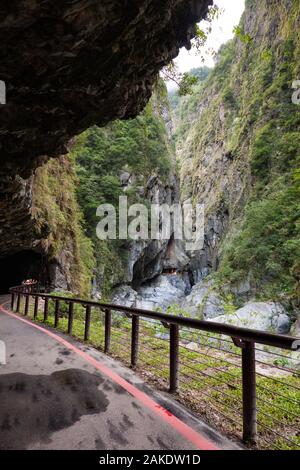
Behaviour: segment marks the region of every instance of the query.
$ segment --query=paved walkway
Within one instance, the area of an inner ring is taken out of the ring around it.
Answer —
[[[202,423],[183,407],[164,394],[156,393],[131,371],[98,351],[75,341],[67,336],[35,324],[28,320],[12,314],[9,310],[7,299],[0,298],[0,340],[4,341],[6,346],[6,365],[0,365],[0,449],[93,449],[188,450],[202,449],[207,450],[235,448],[233,444]]]

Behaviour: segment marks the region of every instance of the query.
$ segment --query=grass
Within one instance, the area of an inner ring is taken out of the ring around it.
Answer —
[[[228,341],[216,336],[211,337],[204,333],[181,330],[179,355],[180,361],[179,370],[180,384],[178,393],[174,397],[199,415],[210,424],[235,439],[242,439],[242,375],[240,350]],[[264,365],[263,371],[259,369],[257,375],[257,418],[259,439],[258,447],[262,449],[272,449],[299,450],[300,446],[300,378],[299,371],[287,372],[291,370],[281,365],[277,370],[278,358],[268,365]],[[169,351],[168,330],[159,323],[154,323],[141,319],[140,324],[139,358],[136,370],[144,379],[164,391],[168,390],[169,370]],[[125,365],[130,366],[131,320],[124,315],[112,312],[111,346],[110,355],[122,361]],[[100,350],[104,351],[104,313],[96,309],[92,309],[90,332],[88,344]],[[84,342],[85,311],[82,306],[75,304],[72,336],[80,341]],[[54,328],[54,302],[50,300],[48,320],[43,322],[42,305],[39,305],[38,315],[35,321]],[[58,329],[64,333],[68,330],[67,304],[61,302]],[[29,308],[28,317],[33,320],[33,303],[31,300]],[[20,311],[24,312],[24,300],[22,300]],[[283,364],[288,364],[288,355]],[[276,371],[276,377],[272,372]]]

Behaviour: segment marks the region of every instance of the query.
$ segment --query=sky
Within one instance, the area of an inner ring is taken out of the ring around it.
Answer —
[[[224,10],[221,16],[213,22],[211,35],[210,34],[206,45],[203,50],[203,55],[205,59],[204,63],[202,62],[201,57],[194,52],[188,51],[184,48],[182,48],[179,55],[175,60],[175,62],[180,72],[184,73],[195,67],[199,67],[205,65],[212,67],[214,66],[214,61],[212,55],[208,53],[208,50],[212,49],[217,52],[222,44],[223,44],[233,37],[233,30],[234,26],[238,25],[242,14],[245,8],[245,0],[215,0],[214,3]]]

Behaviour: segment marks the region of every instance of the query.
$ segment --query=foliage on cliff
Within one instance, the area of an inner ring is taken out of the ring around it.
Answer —
[[[169,98],[173,113],[174,128],[174,139],[177,145],[180,146],[186,137],[190,129],[191,123],[194,122],[198,114],[198,110],[199,102],[201,99],[203,88],[208,77],[211,71],[211,69],[205,66],[197,68],[191,69],[190,74],[197,78],[197,83],[193,88],[193,92],[188,96],[181,97],[176,89],[172,90],[169,94]]]
[[[168,179],[172,165],[173,151],[164,118],[168,113],[168,100],[166,88],[163,82],[159,80],[156,86],[156,90],[146,108],[137,118],[126,121],[115,121],[103,128],[93,127],[86,131],[77,138],[71,154],[76,160],[76,170],[79,181],[77,192],[78,200],[86,222],[87,234],[94,244],[95,254],[97,261],[97,271],[98,283],[104,296],[109,295],[112,286],[126,281],[126,257],[127,245],[126,241],[99,241],[96,236],[96,227],[99,220],[96,215],[97,207],[102,204],[110,203],[118,210],[119,196],[128,195],[129,204],[143,202],[148,179],[153,175],[158,175],[163,181]],[[128,174],[128,182],[121,184],[122,174]]]
[[[292,103],[292,82],[300,78],[300,3],[296,0],[286,0],[263,2],[247,0],[246,11],[234,39],[222,47],[215,67],[205,85],[197,89],[193,97],[185,100],[185,107],[190,106],[195,112],[190,121],[184,120],[177,129],[177,144],[182,145],[187,141],[185,160],[182,164],[183,191],[198,201],[205,193],[207,213],[217,213],[221,211],[229,213],[229,229],[220,249],[221,259],[219,278],[222,282],[237,282],[251,276],[252,285],[261,296],[267,298],[286,298],[295,304],[299,303],[300,261],[299,180],[300,152],[300,107]],[[221,175],[209,173],[212,158],[216,165],[223,166]],[[191,188],[186,187],[187,176],[191,177]]]
[[[33,194],[33,205],[32,212],[40,231],[45,233],[45,237],[42,242],[43,248],[47,254],[50,262],[55,259],[59,260],[63,252],[68,251],[72,257],[70,267],[71,287],[73,292],[82,295],[90,295],[90,290],[92,273],[94,265],[94,259],[92,245],[89,239],[85,236],[83,226],[83,218],[77,202],[75,188],[78,182],[74,171],[74,163],[69,156],[64,156],[57,159],[50,159],[46,165],[37,169],[34,179]]]

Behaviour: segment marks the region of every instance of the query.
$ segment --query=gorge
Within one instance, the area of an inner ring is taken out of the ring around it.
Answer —
[[[299,74],[299,38],[296,32],[299,21],[299,7],[296,2],[276,2],[276,9],[272,8],[272,3],[258,5],[256,1],[249,1],[234,39],[221,48],[214,71],[194,71],[203,78],[196,86],[191,96],[180,98],[173,93],[170,97],[172,108],[162,113],[172,134],[179,170],[176,175],[179,183],[174,200],[190,200],[204,204],[206,215],[204,250],[189,255],[172,242],[167,250],[169,260],[152,246],[149,253],[138,264],[154,265],[146,275],[138,268],[139,285],[134,287],[134,279],[129,276],[130,285],[123,281],[114,296],[116,301],[147,308],[160,308],[174,313],[232,322],[242,326],[286,333],[290,331],[298,335],[299,283],[299,219],[297,210],[299,198],[299,107],[292,102],[293,83]],[[147,197],[153,202],[151,191]]]

